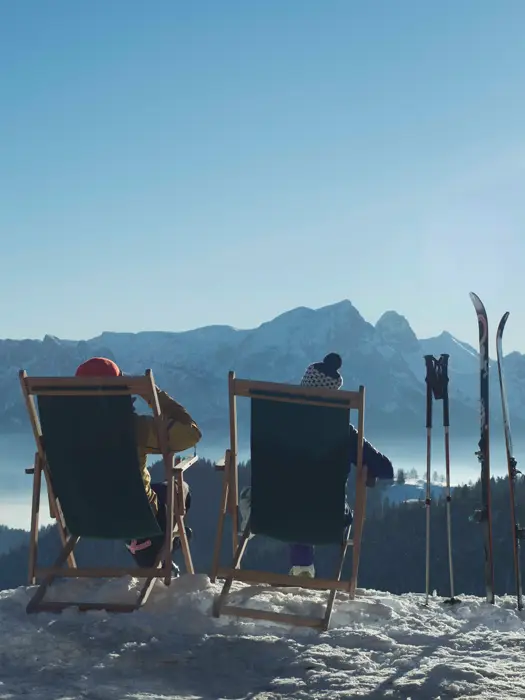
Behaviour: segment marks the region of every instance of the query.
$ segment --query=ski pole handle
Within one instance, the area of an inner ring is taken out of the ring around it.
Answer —
[[[426,375],[425,380],[427,388],[426,395],[426,425],[427,429],[432,427],[432,409],[433,387],[435,371],[434,362],[435,358],[431,355],[426,355],[424,356],[426,367]]]
[[[449,354],[442,354],[440,358],[440,362],[442,370],[442,374],[443,398],[443,427],[449,427],[449,404],[448,385],[449,381],[448,372],[448,366]]]

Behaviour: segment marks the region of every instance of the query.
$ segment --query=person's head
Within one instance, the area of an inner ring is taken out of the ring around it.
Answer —
[[[122,372],[116,363],[108,358],[100,357],[93,357],[79,365],[74,376],[109,377],[113,377],[122,376]]]
[[[340,369],[342,365],[342,359],[340,355],[333,352],[326,355],[323,360],[323,364],[327,367],[336,371]]]

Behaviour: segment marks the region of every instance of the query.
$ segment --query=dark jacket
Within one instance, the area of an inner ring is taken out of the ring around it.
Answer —
[[[385,479],[389,480],[394,478],[394,473],[391,461],[384,455],[375,449],[371,443],[364,439],[363,454],[363,465],[366,465],[368,470],[368,477],[374,479]],[[349,432],[351,456],[351,461],[353,465],[357,464],[358,431],[351,423],[349,426]]]

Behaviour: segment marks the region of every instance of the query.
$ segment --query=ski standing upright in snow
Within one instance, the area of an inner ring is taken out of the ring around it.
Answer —
[[[425,569],[425,604],[428,605],[429,597],[430,573],[430,518],[431,496],[431,459],[432,437],[432,401],[435,382],[434,380],[435,372],[434,364],[435,358],[431,355],[424,356],[426,367],[426,441],[427,448],[426,453],[427,458],[426,463],[426,496],[425,500],[426,516],[426,546]]]
[[[501,319],[497,331],[496,342],[498,371],[500,387],[504,428],[510,495],[510,509],[513,538],[513,546],[517,603],[518,610],[523,610],[523,600],[520,561],[520,541],[525,534],[525,530],[518,525],[517,518],[515,489],[517,474],[521,472],[517,471],[517,462],[514,456],[510,426],[510,422],[503,367],[503,358],[502,341],[504,329],[510,312],[506,312]]]
[[[480,463],[481,471],[481,509],[475,513],[476,519],[482,525],[483,531],[484,545],[486,601],[494,605],[494,575],[492,537],[490,464],[489,423],[489,358],[488,335],[488,319],[485,307],[479,297],[471,291],[470,297],[476,311],[478,322],[480,366],[480,432],[479,449],[476,454]]]

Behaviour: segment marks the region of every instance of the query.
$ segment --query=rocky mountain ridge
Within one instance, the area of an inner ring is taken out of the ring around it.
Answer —
[[[286,312],[254,329],[239,329],[216,325],[183,332],[104,333],[92,339],[79,341],[63,340],[47,335],[41,340],[0,340],[0,430],[5,433],[29,428],[16,373],[22,367],[31,375],[71,376],[79,363],[93,355],[104,355],[113,359],[128,373],[142,374],[148,366],[153,369],[157,383],[184,404],[200,424],[207,440],[223,439],[227,432],[227,372],[233,368],[239,377],[273,381],[298,383],[307,364],[322,358],[329,351],[338,351],[343,359],[344,388],[353,388],[364,383],[367,393],[366,426],[367,434],[392,433],[405,435],[420,434],[425,425],[425,371],[423,355],[449,353],[451,418],[455,433],[474,435],[478,428],[479,358],[475,349],[445,331],[435,338],[418,339],[406,318],[394,311],[386,311],[374,326],[366,321],[349,300],[316,309],[301,307]],[[513,351],[504,359],[512,419],[515,426],[525,425],[525,356]],[[491,381],[492,394],[491,415],[493,423],[501,422],[501,412],[497,374],[493,362]],[[248,406],[240,406],[240,421],[246,430]]]

